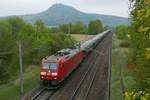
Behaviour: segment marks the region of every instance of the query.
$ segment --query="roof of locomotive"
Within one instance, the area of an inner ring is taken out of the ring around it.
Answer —
[[[78,46],[73,46],[75,47],[64,49],[63,49],[59,51],[53,55],[52,55],[48,57],[44,58],[44,60],[52,62],[56,62],[61,58],[67,59],[73,56],[74,55],[80,50]]]

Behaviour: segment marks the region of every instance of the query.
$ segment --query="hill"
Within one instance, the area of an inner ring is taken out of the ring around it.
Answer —
[[[55,4],[53,5],[45,11],[44,11],[40,13],[29,15],[23,15],[19,16],[22,18],[26,21],[32,23],[34,23],[36,20],[41,19],[46,25],[51,26],[55,26],[61,23],[66,23],[73,22],[82,21],[86,24],[88,24],[90,20],[99,19],[106,25],[110,26],[114,26],[122,24],[129,24],[129,22],[128,18],[121,17],[115,16],[95,14],[90,14],[79,11],[74,8],[73,7],[61,4]]]

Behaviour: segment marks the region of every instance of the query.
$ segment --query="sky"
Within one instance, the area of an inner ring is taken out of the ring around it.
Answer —
[[[89,13],[93,13],[109,15],[113,15],[118,16],[127,17],[129,16],[128,5],[129,4],[128,0],[0,0],[0,16],[18,15],[31,14],[35,14],[43,11],[47,9],[51,6],[56,3],[60,3],[71,6],[83,12]]]

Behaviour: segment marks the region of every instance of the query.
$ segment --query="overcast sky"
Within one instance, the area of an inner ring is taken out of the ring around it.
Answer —
[[[89,13],[95,13],[100,14],[113,15],[127,17],[129,16],[128,7],[128,0],[0,0],[0,16],[17,15],[30,14],[34,14],[40,12],[41,12],[47,9],[51,6],[56,3],[61,3],[72,6],[81,11]]]

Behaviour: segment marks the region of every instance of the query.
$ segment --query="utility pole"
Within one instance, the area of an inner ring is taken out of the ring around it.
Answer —
[[[68,34],[72,33],[71,32],[71,23],[69,23],[68,26]]]
[[[111,100],[111,75],[112,61],[112,48],[110,47],[108,51],[109,60],[107,61],[109,61],[108,68],[108,100]]]
[[[22,45],[20,40],[18,44],[19,50],[19,57],[20,71],[20,100],[23,100],[23,69],[22,56]]]

